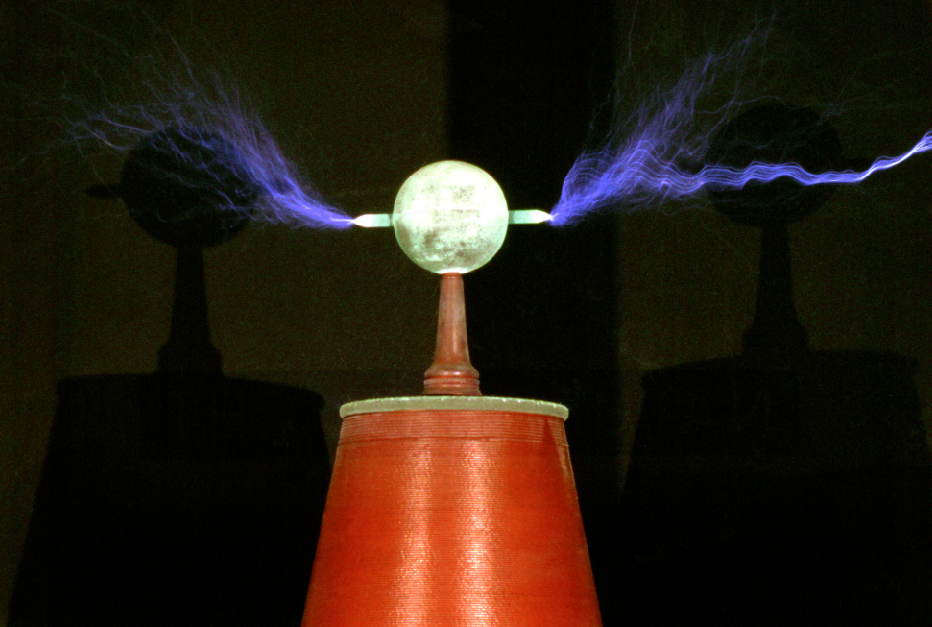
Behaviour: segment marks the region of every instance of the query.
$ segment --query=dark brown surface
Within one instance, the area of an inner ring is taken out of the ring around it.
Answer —
[[[9,615],[9,625],[22,627],[150,625],[180,624],[295,625],[301,612],[329,476],[329,464],[319,420],[322,397],[312,392],[265,383],[225,378],[219,375],[156,375],[93,376],[68,379],[59,384],[59,405]]]

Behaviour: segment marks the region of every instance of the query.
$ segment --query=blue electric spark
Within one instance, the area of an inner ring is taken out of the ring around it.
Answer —
[[[608,146],[603,149],[585,152],[577,159],[564,180],[561,197],[551,212],[551,224],[561,226],[577,223],[593,212],[651,206],[667,200],[682,200],[692,198],[704,191],[744,188],[748,183],[767,183],[783,177],[803,185],[859,183],[877,172],[891,168],[915,155],[932,150],[932,129],[910,149],[897,156],[876,158],[867,168],[859,171],[851,169],[813,173],[794,162],[770,163],[755,161],[741,168],[706,162],[704,138],[689,137],[695,122],[698,99],[711,83],[715,58],[711,56],[692,67],[670,90],[656,96],[654,101],[642,105]]]
[[[129,158],[143,154],[150,180],[161,181],[176,190],[187,189],[205,199],[210,198],[222,211],[241,211],[244,219],[303,227],[343,229],[352,226],[351,218],[342,210],[325,201],[282,150],[246,98],[230,87],[215,73],[206,73],[206,78],[198,77],[185,56],[176,48],[175,53],[182,72],[167,73],[162,59],[141,65],[142,89],[147,100],[135,105],[117,105],[118,99],[112,97],[105,106],[96,107],[80,104],[80,113],[67,115],[67,136],[79,145],[105,146]],[[98,196],[125,197],[140,188],[123,181],[118,185],[98,186],[90,191]]]

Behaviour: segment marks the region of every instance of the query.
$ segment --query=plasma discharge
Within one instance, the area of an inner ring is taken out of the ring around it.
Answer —
[[[552,209],[550,223],[556,226],[572,225],[597,212],[626,211],[654,206],[665,201],[688,200],[712,190],[742,189],[749,184],[763,184],[783,178],[804,186],[830,184],[856,184],[881,171],[889,169],[916,155],[932,150],[932,130],[925,133],[912,147],[898,155],[878,157],[864,167],[811,172],[798,163],[753,161],[747,165],[736,167],[713,162],[705,158],[711,132],[696,133],[697,101],[712,83],[716,59],[711,55],[693,64],[673,86],[642,103],[602,148],[584,152],[577,158],[564,180],[560,199]],[[736,107],[733,102],[725,111]]]
[[[90,141],[126,154],[143,145],[177,153],[172,161],[186,166],[165,174],[176,179],[179,172],[191,173],[190,185],[204,194],[220,197],[229,194],[230,181],[210,178],[217,172],[216,158],[231,160],[251,202],[228,202],[229,211],[242,211],[248,220],[302,227],[344,229],[353,226],[391,226],[390,214],[368,214],[354,218],[324,199],[283,151],[245,97],[214,73],[198,78],[188,60],[176,49],[178,72],[166,75],[162,58],[141,69],[143,91],[149,98],[143,105],[113,106],[119,99],[107,98],[111,106],[80,115],[65,133],[80,144]],[[826,184],[856,184],[881,171],[892,168],[913,156],[932,150],[932,129],[901,155],[880,157],[862,167],[813,172],[793,161],[756,161],[737,167],[707,160],[708,139],[740,105],[736,99],[720,109],[720,119],[709,129],[698,123],[701,98],[710,91],[722,63],[739,58],[754,38],[753,34],[722,55],[711,53],[693,62],[670,88],[653,90],[615,130],[600,148],[580,154],[563,180],[560,198],[549,213],[535,208],[510,211],[511,224],[549,223],[555,226],[570,226],[597,212],[623,212],[655,206],[663,202],[694,199],[714,190],[740,189],[785,178],[804,186]],[[120,196],[118,185],[97,187],[98,195]]]
[[[168,53],[133,59],[134,72],[130,87],[100,82],[102,102],[91,103],[66,94],[56,106],[61,111],[56,114],[67,142],[77,146],[83,157],[94,157],[108,150],[146,167],[146,180],[176,190],[162,195],[186,193],[209,198],[228,213],[241,212],[244,220],[317,228],[342,229],[352,226],[351,219],[343,210],[326,201],[283,150],[247,96],[237,86],[236,81],[218,71],[196,67],[170,37]],[[90,193],[99,196],[120,197],[140,191],[139,180],[134,182],[95,186]]]

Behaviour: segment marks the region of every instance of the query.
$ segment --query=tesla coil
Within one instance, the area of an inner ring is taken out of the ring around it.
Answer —
[[[426,166],[410,177],[399,191],[391,220],[400,246],[417,265],[442,276],[435,359],[425,374],[424,395],[373,399],[348,403],[341,408],[342,424],[302,626],[397,626],[417,625],[586,627],[601,625],[594,584],[563,424],[569,411],[559,403],[480,395],[477,371],[469,364],[462,275],[487,263],[503,243],[509,219],[506,201],[496,182],[483,170],[461,162],[447,161]]]

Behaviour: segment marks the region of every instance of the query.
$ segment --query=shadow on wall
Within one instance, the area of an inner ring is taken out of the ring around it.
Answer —
[[[176,249],[175,295],[169,339],[159,352],[157,373],[74,377],[60,381],[57,411],[24,552],[13,593],[8,623],[14,626],[85,624],[105,625],[186,623],[294,625],[303,609],[329,476],[329,461],[320,420],[323,398],[313,392],[267,383],[227,378],[221,371],[221,356],[210,340],[202,248],[223,244],[245,226],[243,206],[256,198],[240,199],[228,190],[216,190],[214,181],[230,181],[236,174],[217,165],[231,162],[212,139],[197,132],[188,139],[206,141],[179,152],[173,141],[159,149],[151,137],[129,155],[118,189],[135,221],[148,233]],[[203,187],[204,173],[190,164],[212,164],[209,188]],[[238,198],[239,206],[228,207],[229,198]]]

